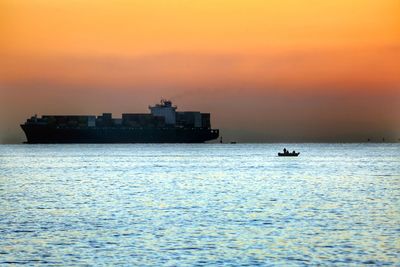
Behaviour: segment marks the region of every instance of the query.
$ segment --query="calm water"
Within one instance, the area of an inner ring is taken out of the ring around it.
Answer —
[[[200,145],[0,145],[0,264],[99,265],[175,266],[212,265],[222,266],[259,265],[299,266],[304,265],[400,265],[400,144],[292,144],[285,147],[302,152],[299,158],[281,158],[274,155],[285,146],[281,144],[243,144],[231,145],[210,144]]]

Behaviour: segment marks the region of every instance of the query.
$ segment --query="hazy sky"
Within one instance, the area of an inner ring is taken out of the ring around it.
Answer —
[[[212,125],[220,130],[226,140],[247,141],[363,141],[370,137],[375,140],[400,138],[400,0],[394,0],[258,0],[200,0],[91,1],[87,0],[0,0],[0,142],[22,142],[24,136],[18,125],[33,114],[98,114],[111,111],[117,117],[123,112],[147,112],[148,105],[157,102],[162,97],[171,99],[182,109],[212,112]]]

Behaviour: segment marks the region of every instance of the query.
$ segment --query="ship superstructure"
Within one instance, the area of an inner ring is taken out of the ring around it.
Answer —
[[[113,118],[111,113],[104,113],[100,116],[88,115],[44,115],[39,118],[37,115],[30,118],[21,126],[27,137],[27,143],[200,143],[218,138],[220,130],[211,128],[210,117],[210,113],[202,113],[198,111],[177,111],[177,107],[172,105],[172,102],[167,100],[161,100],[161,102],[153,106],[149,106],[150,113],[123,113],[121,118]]]

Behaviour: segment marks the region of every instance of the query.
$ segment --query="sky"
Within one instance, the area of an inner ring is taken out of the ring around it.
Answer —
[[[117,117],[126,112],[148,112],[148,105],[158,102],[161,97],[171,99],[179,110],[198,110],[211,113],[213,127],[218,128],[226,141],[251,142],[355,142],[368,139],[400,141],[400,0],[394,0],[245,0],[140,0],[96,0],[0,0],[0,143],[20,143],[26,139],[19,125],[34,114],[99,114],[110,111]]]

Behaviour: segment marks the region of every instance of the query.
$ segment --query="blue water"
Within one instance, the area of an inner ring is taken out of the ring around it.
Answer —
[[[302,152],[298,158],[284,158],[275,156],[285,146],[281,144],[241,144],[155,145],[0,145],[0,264],[57,265],[194,266],[222,266],[262,265],[293,266],[318,265],[340,266],[363,265],[400,265],[400,144],[297,144],[285,145],[288,149]]]

